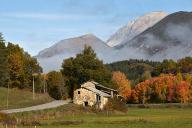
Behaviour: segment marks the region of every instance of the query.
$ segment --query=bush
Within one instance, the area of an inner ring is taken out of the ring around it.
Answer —
[[[51,97],[57,100],[62,99],[67,97],[66,92],[67,92],[63,76],[62,75],[60,72],[52,71],[53,72],[49,72],[47,75],[47,76],[48,92]]]
[[[115,97],[113,98],[108,100],[108,103],[104,106],[104,110],[110,111],[114,111],[127,112],[127,108],[126,103],[125,101],[119,98]]]
[[[16,125],[17,123],[15,118],[7,115],[8,114],[0,113],[0,126],[3,125],[7,125],[5,124],[10,125]]]

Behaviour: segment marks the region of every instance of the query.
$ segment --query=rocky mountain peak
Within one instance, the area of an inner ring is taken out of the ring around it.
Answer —
[[[156,23],[162,19],[167,16],[167,13],[160,11],[158,12],[154,12],[148,13],[136,19],[131,21],[126,25],[121,28],[107,40],[107,44],[112,47],[115,46],[122,44],[125,42],[127,42],[132,39],[136,36],[138,35],[148,28],[152,26]]]

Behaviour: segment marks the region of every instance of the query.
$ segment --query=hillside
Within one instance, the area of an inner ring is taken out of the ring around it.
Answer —
[[[141,21],[135,21],[134,25],[136,25],[134,30],[132,26],[131,31],[139,30],[140,33],[131,34],[133,37],[129,39],[129,35],[125,34],[128,29],[124,31],[124,28],[122,31],[118,32],[120,36],[114,36],[115,40],[121,44],[114,47],[110,47],[104,42],[92,34],[89,34],[77,37],[66,39],[59,42],[47,49],[40,51],[38,55],[36,56],[41,65],[44,69],[44,72],[48,72],[52,70],[59,70],[64,59],[71,57],[73,57],[77,54],[82,51],[85,45],[88,45],[92,47],[96,53],[98,58],[102,60],[105,63],[111,63],[117,61],[132,59],[140,59],[157,61],[161,61],[165,59],[170,59],[177,60],[184,57],[192,55],[192,12],[177,12],[169,15],[164,18],[162,17],[166,15],[162,12],[154,13],[154,16],[149,14],[143,17]],[[142,25],[149,21],[152,23],[151,20],[152,20],[154,24],[149,24],[153,26],[147,27],[144,25],[146,29],[145,31]],[[162,19],[158,22],[158,14]],[[142,28],[143,32],[141,30]]]
[[[128,47],[129,48],[137,49],[137,52],[139,52],[145,55],[147,59],[158,60],[167,59],[165,58],[178,59],[187,56],[191,56],[192,54],[191,47],[192,49],[192,36],[191,38],[192,32],[192,12],[177,12],[169,15],[153,26],[149,28],[131,40],[122,45],[121,45],[117,48],[121,51],[125,51]]]
[[[90,46],[93,48],[99,58],[105,61],[109,60],[111,59],[107,55],[113,51],[113,48],[112,48],[107,45],[101,40],[92,34],[89,34],[81,36],[62,40],[50,47],[39,52],[40,53],[36,56],[41,65],[44,69],[44,72],[50,71],[50,69],[52,70],[56,70],[60,69],[62,63],[64,58],[65,59],[71,57],[73,57],[84,49],[85,45]]]
[[[97,52],[103,52],[104,49],[109,49],[109,48],[103,41],[92,34],[88,34],[77,37],[71,38],[62,40],[50,47],[39,52],[40,53],[36,56],[41,58],[46,57],[50,57],[61,54],[66,54],[73,55],[78,53],[82,51],[85,45],[89,45],[90,46]]]
[[[141,60],[132,59],[128,60],[115,62],[108,64],[107,63],[107,67],[113,72],[114,71],[120,71],[124,73],[127,77],[128,79],[132,81],[132,86],[136,85],[137,83],[141,82],[146,79],[148,79],[148,77],[151,77],[152,73],[153,72],[155,67],[157,67],[160,63],[161,62],[156,62],[145,60]]]
[[[9,108],[20,108],[27,107],[40,104],[46,103],[51,101],[54,99],[50,98],[47,94],[36,94],[35,96],[35,100],[32,99],[32,92],[31,92],[27,90],[11,89],[10,88],[9,97]],[[7,89],[2,87],[0,87],[0,110],[5,109],[7,109]]]
[[[148,28],[152,26],[162,19],[168,15],[164,12],[150,12],[152,13],[148,13],[136,19],[129,22],[128,23],[128,24],[122,27],[116,32],[107,40],[107,44],[113,47],[124,43],[129,41],[134,38],[134,37],[138,35]]]

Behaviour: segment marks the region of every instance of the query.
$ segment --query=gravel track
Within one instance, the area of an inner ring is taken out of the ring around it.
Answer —
[[[26,112],[30,111],[34,111],[47,109],[54,108],[67,104],[71,101],[69,100],[57,100],[47,103],[39,105],[29,107],[16,109],[12,109],[4,110],[0,111],[1,112],[9,114],[12,113]]]

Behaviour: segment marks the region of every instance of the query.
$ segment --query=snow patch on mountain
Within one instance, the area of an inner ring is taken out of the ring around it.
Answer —
[[[148,28],[152,26],[162,19],[168,15],[164,12],[152,12],[147,14],[146,14],[140,17],[135,20],[131,21],[126,25],[121,28],[107,40],[107,44],[112,47],[122,44],[125,42],[127,42],[132,39],[136,36],[138,35]]]

